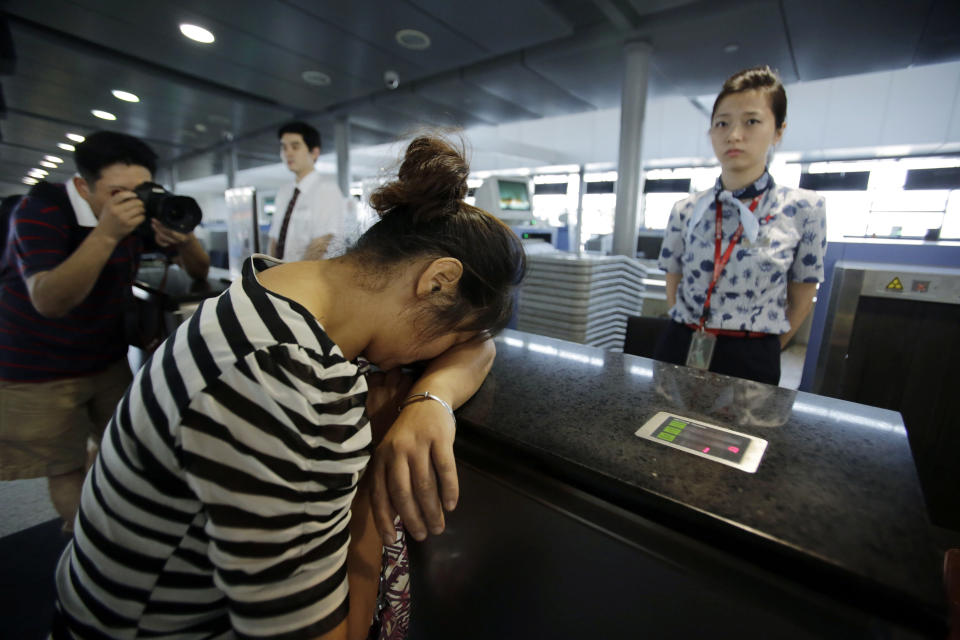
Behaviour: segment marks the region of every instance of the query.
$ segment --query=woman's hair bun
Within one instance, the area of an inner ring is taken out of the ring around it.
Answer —
[[[421,135],[414,139],[408,147],[398,172],[398,178],[380,187],[371,195],[370,202],[379,215],[396,214],[410,216],[414,224],[428,222],[439,217],[456,214],[467,191],[467,180],[469,168],[463,152],[448,141],[436,135]]]

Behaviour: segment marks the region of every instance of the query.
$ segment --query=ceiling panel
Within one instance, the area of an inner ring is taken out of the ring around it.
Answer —
[[[0,143],[0,165],[2,173],[23,177],[30,169],[41,169],[49,172],[49,179],[63,181],[72,176],[75,170],[70,154],[66,154],[61,151],[57,153],[50,151],[40,151],[15,147]],[[49,155],[61,158],[65,161],[59,164],[58,168],[43,167],[39,163],[43,160],[45,155]]]
[[[377,94],[373,105],[393,110],[405,115],[411,119],[424,124],[445,127],[467,127],[471,126],[495,124],[495,121],[485,120],[471,113],[446,105],[433,102],[411,89],[400,89],[387,93]]]
[[[485,121],[499,123],[539,117],[538,115],[514,103],[492,94],[473,84],[465,82],[459,74],[455,76],[448,76],[416,86],[414,90],[419,94],[435,103],[448,106],[458,110],[468,112]]]
[[[351,122],[364,128],[393,135],[399,138],[408,132],[417,129],[420,125],[416,119],[394,110],[375,105],[370,101],[349,110],[349,117]]]
[[[923,34],[918,43],[914,63],[921,64],[926,64],[950,61],[960,57],[960,3],[956,0],[935,0],[929,12]]]
[[[673,86],[676,93],[689,96],[718,92],[724,80],[739,70],[756,65],[767,64],[777,70],[784,82],[794,82],[798,79],[795,72],[788,39],[777,3],[760,3],[738,5],[725,10],[719,23],[720,16],[707,12],[690,13],[681,20],[674,20],[657,23],[649,35],[653,48],[652,60],[660,74]],[[724,50],[727,45],[736,45],[738,49],[729,53]],[[736,25],[736,28],[726,28],[721,25]]]
[[[452,2],[448,0],[409,0],[411,4],[417,6],[425,15],[430,15],[443,22],[454,31],[465,36],[485,50],[503,53],[527,48],[573,34],[574,29],[569,23],[539,0],[486,0],[482,2]]]
[[[191,4],[191,9],[203,15],[210,21],[228,26],[231,32],[235,30],[282,50],[300,61],[291,63],[286,71],[296,76],[308,69],[323,71],[332,77],[330,88],[340,96],[352,97],[380,88],[383,69],[392,68],[409,77],[421,76],[434,65],[428,57],[400,48],[391,34],[387,41],[381,42],[364,34],[362,23],[351,29],[348,20],[344,26],[332,20],[339,5],[357,7],[362,3],[302,3],[270,2],[246,3],[239,12],[235,0],[199,0]],[[366,19],[384,20],[383,7],[367,11]]]
[[[280,48],[240,30],[216,27],[196,13],[163,3],[142,3],[134,5],[116,0],[103,0],[86,7],[56,0],[43,3],[19,0],[11,0],[6,9],[13,14],[85,41],[147,61],[156,61],[157,52],[162,52],[162,65],[174,71],[255,95],[275,98],[278,103],[300,109],[316,110],[353,96],[342,83],[332,84],[319,92],[302,81],[301,72],[315,66],[311,59]],[[193,43],[179,34],[178,25],[182,21],[191,21],[209,25],[217,34],[217,41],[209,46]],[[349,39],[339,33],[343,50],[349,50]]]
[[[595,0],[549,0],[550,7],[561,15],[569,24],[574,25],[578,29],[594,27],[600,25],[610,25],[608,19],[599,7],[600,3]]]
[[[889,0],[865,4],[827,0],[783,0],[783,9],[793,45],[800,78],[809,80],[906,67],[911,64],[931,6],[931,0]]]
[[[307,14],[337,27],[344,33],[352,34],[356,41],[387,57],[379,69],[396,68],[388,65],[415,65],[434,72],[465,64],[481,58],[489,53],[489,49],[454,32],[441,22],[404,0],[385,2],[377,0],[352,0],[348,2],[335,2],[319,3],[314,0],[289,0],[291,4]],[[431,41],[430,49],[421,51],[413,51],[400,46],[395,37],[396,32],[402,28],[416,29],[428,35]],[[400,72],[413,77],[422,77],[418,73],[398,68]]]
[[[624,66],[623,44],[622,39],[610,36],[591,40],[579,46],[548,48],[525,55],[524,59],[525,65],[559,87],[563,86],[575,96],[597,108],[608,108],[620,105]]]
[[[639,16],[643,17],[657,14],[662,12],[681,8],[687,5],[696,4],[702,0],[629,0],[630,4]]]
[[[335,116],[349,115],[352,147],[382,144],[426,125],[476,125],[519,121],[619,106],[623,69],[623,42],[642,38],[653,44],[648,96],[715,94],[726,76],[749,65],[771,64],[787,83],[960,59],[960,3],[955,0],[725,0],[491,0],[472,4],[443,0],[269,0],[241,3],[230,0],[155,0],[146,4],[115,0],[5,0],[3,16],[9,17],[18,59],[14,74],[0,77],[8,114],[0,123],[0,183],[16,184],[41,150],[55,153],[67,130],[84,134],[102,128],[140,135],[157,150],[165,164],[183,158],[181,179],[221,170],[225,133],[233,134],[241,167],[277,162],[276,126],[297,116],[317,125],[331,151]],[[177,30],[181,21],[192,21],[214,30],[217,40],[211,47],[186,41]],[[399,28],[422,29],[431,39],[430,49],[416,52],[399,46],[394,36]],[[115,87],[135,92],[143,101],[134,105],[117,102],[108,92]],[[300,75],[307,69],[329,74],[329,86],[307,85]],[[390,92],[383,85],[383,72],[389,68],[400,73],[400,89]],[[109,124],[91,117],[93,107],[113,111],[120,119]]]
[[[541,116],[547,116],[586,111],[594,109],[593,105],[575,96],[567,90],[549,81],[539,74],[524,65],[518,57],[508,61],[497,61],[496,63],[472,67],[464,71],[464,80],[478,86],[488,92]]]

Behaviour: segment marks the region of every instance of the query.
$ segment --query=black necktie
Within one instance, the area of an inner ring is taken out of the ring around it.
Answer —
[[[295,188],[291,199],[286,209],[281,227],[277,244],[277,258],[282,259],[284,254],[285,242],[286,237],[291,215],[300,192],[298,188]]]

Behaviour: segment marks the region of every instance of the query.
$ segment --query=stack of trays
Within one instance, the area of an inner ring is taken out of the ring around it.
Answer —
[[[528,271],[520,292],[516,325],[519,330],[572,341],[622,352],[628,316],[641,314],[646,269],[639,261],[624,256],[578,255],[559,253],[527,255]]]

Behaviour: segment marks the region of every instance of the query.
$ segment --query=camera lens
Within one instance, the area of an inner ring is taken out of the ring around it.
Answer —
[[[162,225],[179,232],[185,233],[193,230],[199,223],[202,216],[199,206],[193,198],[182,196],[168,196],[163,200],[161,214],[158,218]]]

